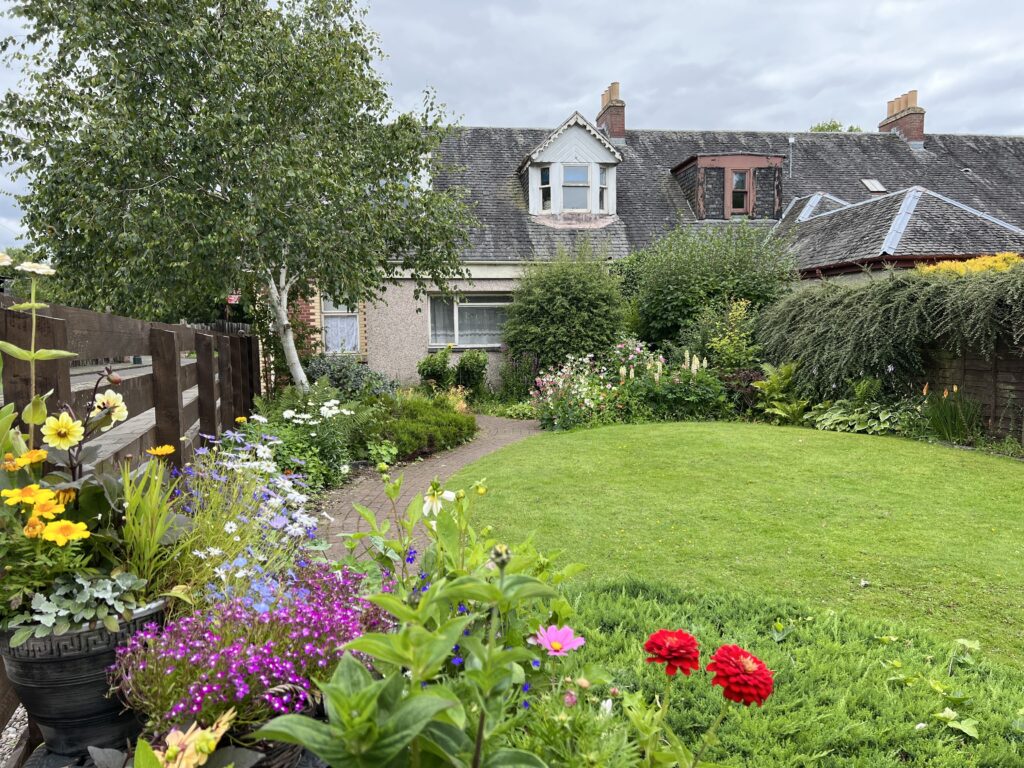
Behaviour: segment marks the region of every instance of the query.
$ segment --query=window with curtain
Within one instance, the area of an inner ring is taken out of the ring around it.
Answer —
[[[437,296],[430,297],[430,344],[436,346],[451,344],[462,347],[493,347],[501,344],[501,330],[506,318],[506,309],[511,297],[506,294],[494,295],[464,295],[459,302]]]
[[[334,304],[325,298],[322,302],[322,310],[324,341],[324,348],[326,353],[354,353],[359,352],[359,323],[357,310],[343,305],[339,306]]]

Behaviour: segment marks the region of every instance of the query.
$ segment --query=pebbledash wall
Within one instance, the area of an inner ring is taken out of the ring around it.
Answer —
[[[429,353],[444,345],[430,345],[429,292],[418,299],[414,297],[415,284],[410,280],[403,280],[397,285],[388,286],[382,298],[376,303],[364,303],[358,308],[359,326],[359,350],[355,354],[371,368],[406,384],[418,384],[417,363]],[[522,265],[494,265],[472,269],[473,280],[452,281],[451,287],[465,294],[508,295],[515,289],[522,270]],[[322,335],[324,326],[321,300],[318,296],[307,302],[298,302],[295,315],[303,322],[320,329]],[[489,356],[488,383],[498,385],[502,349],[496,345],[485,349]],[[456,346],[453,355],[454,363],[464,349]]]

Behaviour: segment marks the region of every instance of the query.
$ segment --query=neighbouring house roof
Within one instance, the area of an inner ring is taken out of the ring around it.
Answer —
[[[1024,137],[965,135],[927,135],[923,149],[915,149],[897,135],[889,133],[813,133],[627,130],[624,144],[613,146],[623,159],[617,168],[617,214],[595,223],[593,217],[533,216],[528,213],[526,193],[519,172],[524,160],[553,135],[550,129],[468,127],[455,130],[440,147],[439,156],[451,167],[434,181],[439,187],[464,186],[479,222],[464,258],[469,261],[512,261],[550,258],[559,246],[570,247],[583,236],[604,247],[612,259],[646,246],[678,224],[697,226],[721,225],[729,222],[697,220],[671,170],[692,156],[715,154],[782,155],[782,205],[823,192],[815,207],[818,214],[848,208],[843,204],[889,199],[868,211],[851,214],[861,228],[868,227],[869,214],[884,219],[895,198],[916,185],[1012,225],[1024,224]],[[923,227],[931,216],[933,228],[943,224],[935,216],[952,216],[988,231],[977,216],[930,195],[914,224]],[[861,179],[876,178],[888,189],[905,191],[873,199]],[[807,268],[823,264],[822,257],[807,255]],[[908,243],[922,236],[915,228],[908,236]],[[860,241],[852,236],[846,239],[852,248]],[[952,231],[953,218],[943,225]]]
[[[875,264],[904,264],[918,259],[964,257],[1004,251],[1024,251],[1024,230],[1016,226],[921,186],[914,187],[824,211],[815,207],[818,195],[795,200],[776,227],[776,232],[791,239],[791,250],[804,274],[818,271],[850,271]]]

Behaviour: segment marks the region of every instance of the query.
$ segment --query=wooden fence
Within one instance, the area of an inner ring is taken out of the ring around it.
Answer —
[[[981,403],[986,430],[990,435],[1000,437],[1013,436],[1024,442],[1024,349],[1011,347],[1001,342],[990,359],[970,350],[958,356],[943,350],[933,350],[930,354],[931,361],[927,376],[931,389],[939,392],[956,384],[964,395]]]
[[[250,414],[254,397],[260,394],[260,357],[257,337],[201,331],[187,326],[156,323],[53,305],[37,315],[36,348],[65,349],[77,353],[77,360],[109,361],[123,380],[116,388],[103,380],[99,390],[114,389],[123,395],[130,417],[90,442],[99,449],[91,464],[114,462],[144,455],[146,448],[169,443],[176,450],[168,458],[179,466],[188,461],[203,435],[217,436],[234,425],[236,417]],[[54,391],[48,402],[51,413],[65,403],[82,419],[91,407],[93,391],[103,366],[74,366],[69,360],[36,363],[36,392]],[[8,309],[17,300],[0,295],[0,338],[27,349],[31,342],[31,315]],[[28,363],[3,356],[2,392],[4,403],[26,404],[30,390]],[[5,727],[18,703],[0,667],[0,731]],[[32,741],[28,733],[17,758],[23,758]]]

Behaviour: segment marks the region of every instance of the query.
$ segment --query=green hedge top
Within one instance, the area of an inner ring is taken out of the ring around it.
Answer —
[[[800,361],[795,383],[803,392],[821,397],[831,396],[849,381],[869,376],[883,380],[891,391],[900,392],[918,384],[924,376],[930,349],[942,348],[957,355],[968,349],[990,358],[999,342],[1019,347],[1024,339],[1024,267],[1020,266],[1004,271],[988,271],[965,275],[925,274],[914,270],[894,271],[861,284],[849,285],[830,283],[795,291],[766,310],[761,317],[758,335],[766,358],[775,362]]]

